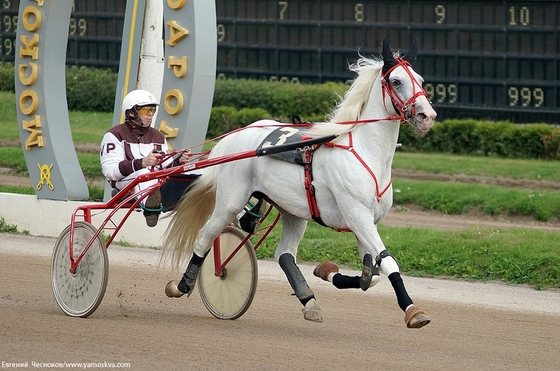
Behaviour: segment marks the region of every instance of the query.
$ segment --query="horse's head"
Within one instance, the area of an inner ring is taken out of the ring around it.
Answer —
[[[388,94],[393,107],[397,113],[403,115],[406,121],[413,126],[417,134],[426,134],[431,128],[437,115],[427,98],[427,94],[422,87],[423,78],[413,70],[412,65],[416,58],[417,50],[417,40],[414,41],[410,49],[403,56],[395,56],[390,50],[387,39],[383,39],[383,50],[382,85],[384,92],[384,98]]]

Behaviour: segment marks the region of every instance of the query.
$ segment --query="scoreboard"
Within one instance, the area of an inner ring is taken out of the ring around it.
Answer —
[[[120,52],[126,2],[125,0],[74,0],[68,33],[67,60],[67,65],[84,66],[89,66],[101,68],[110,68],[117,72],[120,56]],[[16,52],[15,48],[19,6],[20,0],[0,0],[0,60],[5,61],[13,61]]]
[[[462,116],[499,118],[525,122],[544,121],[550,123],[559,123],[560,114],[560,1],[434,1],[404,0],[374,1],[330,0],[217,0],[218,22],[218,73],[227,76],[265,78],[294,82],[312,82],[339,81],[353,78],[346,67],[360,55],[378,55],[382,39],[387,36],[393,49],[407,50],[414,38],[419,38],[419,51],[415,68],[426,80],[425,89],[441,118]]]
[[[506,119],[516,122],[543,122],[554,124],[560,123],[560,0],[514,0],[456,1],[392,0],[388,1],[362,0],[216,0],[217,14],[218,62],[217,77],[250,78],[285,81],[291,83],[347,81],[353,78],[347,67],[360,56],[378,55],[383,37],[387,37],[393,49],[407,50],[414,38],[419,40],[418,58],[414,67],[426,80],[424,87],[441,118],[464,117]],[[118,68],[125,0],[76,0],[69,32],[67,64]],[[19,0],[0,0],[1,29],[0,56],[3,60],[13,60],[15,30]]]

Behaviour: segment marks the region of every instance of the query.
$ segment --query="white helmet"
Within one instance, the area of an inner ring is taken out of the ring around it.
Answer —
[[[144,90],[133,90],[127,94],[123,100],[122,109],[122,113],[126,119],[127,115],[126,114],[128,110],[130,110],[136,106],[140,106],[139,107],[151,105],[160,106],[153,94],[148,91]]]

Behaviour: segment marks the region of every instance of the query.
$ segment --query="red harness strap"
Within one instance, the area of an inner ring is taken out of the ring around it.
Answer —
[[[329,142],[325,143],[324,145],[329,147],[338,148],[350,151],[358,160],[362,165],[369,173],[372,177],[374,181],[376,189],[376,197],[378,204],[381,198],[387,191],[390,187],[392,183],[392,178],[389,182],[384,188],[380,190],[379,183],[375,174],[367,164],[356,151],[353,146],[353,139],[352,132],[349,132],[348,135],[349,140],[348,145],[343,145],[335,143]]]
[[[398,111],[404,115],[406,120],[410,116],[415,115],[415,101],[419,96],[423,96],[427,97],[427,94],[418,81],[412,75],[410,63],[398,57],[396,59],[398,63],[386,72],[382,77],[382,89],[387,92],[393,105]],[[387,80],[391,72],[399,66],[402,66],[411,79],[412,83],[413,94],[406,102],[400,98],[394,88]],[[383,95],[383,101],[385,105],[385,95]],[[407,112],[410,105],[411,107],[410,112]]]
[[[321,219],[315,194],[315,189],[313,185],[312,163],[313,151],[320,146],[315,146],[312,148],[308,148],[303,151],[302,156],[304,164],[304,187],[306,192],[310,214],[314,221],[323,226],[328,227]],[[345,145],[329,142],[323,144],[323,145],[334,148],[338,148],[350,151],[366,169],[372,177],[374,181],[376,189],[376,199],[379,204],[381,197],[385,194],[392,184],[392,179],[381,191],[379,188],[379,184],[376,175],[367,164],[355,150],[353,146],[353,141],[352,132],[348,132],[349,144]],[[337,231],[351,231],[348,229],[342,229],[332,228]]]
[[[373,119],[338,122],[340,124],[363,124],[373,122],[389,120],[397,120],[406,121],[415,114],[415,101],[420,96],[427,96],[425,91],[417,80],[412,75],[410,63],[400,58],[396,58],[398,63],[386,72],[382,77],[382,88],[390,98],[393,105],[402,116],[390,116],[383,119]],[[315,195],[315,190],[313,185],[312,166],[311,164],[313,152],[318,146],[311,149],[307,149],[303,154],[304,168],[304,179],[309,208],[313,220],[322,225],[326,226],[321,219]],[[403,101],[394,88],[387,80],[391,72],[399,66],[402,66],[411,79],[413,94],[407,101]],[[349,141],[347,146],[330,142],[324,143],[324,145],[334,148],[338,148],[350,151],[369,173],[373,179],[375,184],[375,194],[378,204],[382,197],[388,190],[392,183],[392,178],[383,189],[380,189],[378,180],[375,174],[367,164],[356,151],[353,146],[352,130],[348,134]],[[383,101],[385,105],[385,95],[383,93]]]
[[[320,213],[318,207],[315,195],[315,189],[313,185],[312,162],[313,152],[318,147],[306,148],[302,154],[304,165],[304,185],[306,192],[310,213],[314,221],[323,226],[327,227],[320,217]]]

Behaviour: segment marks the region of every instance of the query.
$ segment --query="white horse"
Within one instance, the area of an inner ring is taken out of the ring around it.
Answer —
[[[308,220],[314,219],[333,229],[350,230],[355,234],[359,253],[364,262],[362,290],[368,289],[372,280],[372,271],[379,266],[388,277],[396,293],[398,305],[405,313],[405,322],[408,327],[420,328],[430,321],[422,310],[415,306],[405,289],[396,260],[388,253],[377,231],[377,225],[389,211],[392,205],[391,168],[401,121],[412,124],[417,134],[424,135],[432,126],[436,115],[422,87],[422,78],[411,68],[417,53],[417,42],[402,56],[391,51],[386,40],[383,40],[382,60],[362,58],[349,68],[358,74],[343,99],[332,113],[330,122],[314,124],[306,136],[319,137],[336,133],[341,135],[335,140],[312,151],[312,173],[314,197],[309,198],[304,185],[305,178],[311,178],[311,173],[305,173],[303,167],[269,157],[254,157],[230,162],[207,168],[175,209],[163,245],[163,254],[171,257],[177,268],[186,257],[191,256],[188,266],[180,282],[171,281],[166,288],[167,295],[173,298],[192,293],[200,267],[213,242],[244,207],[252,195],[257,194],[273,204],[281,215],[283,228],[275,256],[302,305],[305,320],[322,322],[321,312],[313,293],[295,262],[299,243],[304,234]],[[270,120],[261,120],[222,139],[211,152],[210,157],[236,153],[257,148],[280,123]],[[372,265],[373,256],[376,264]]]

